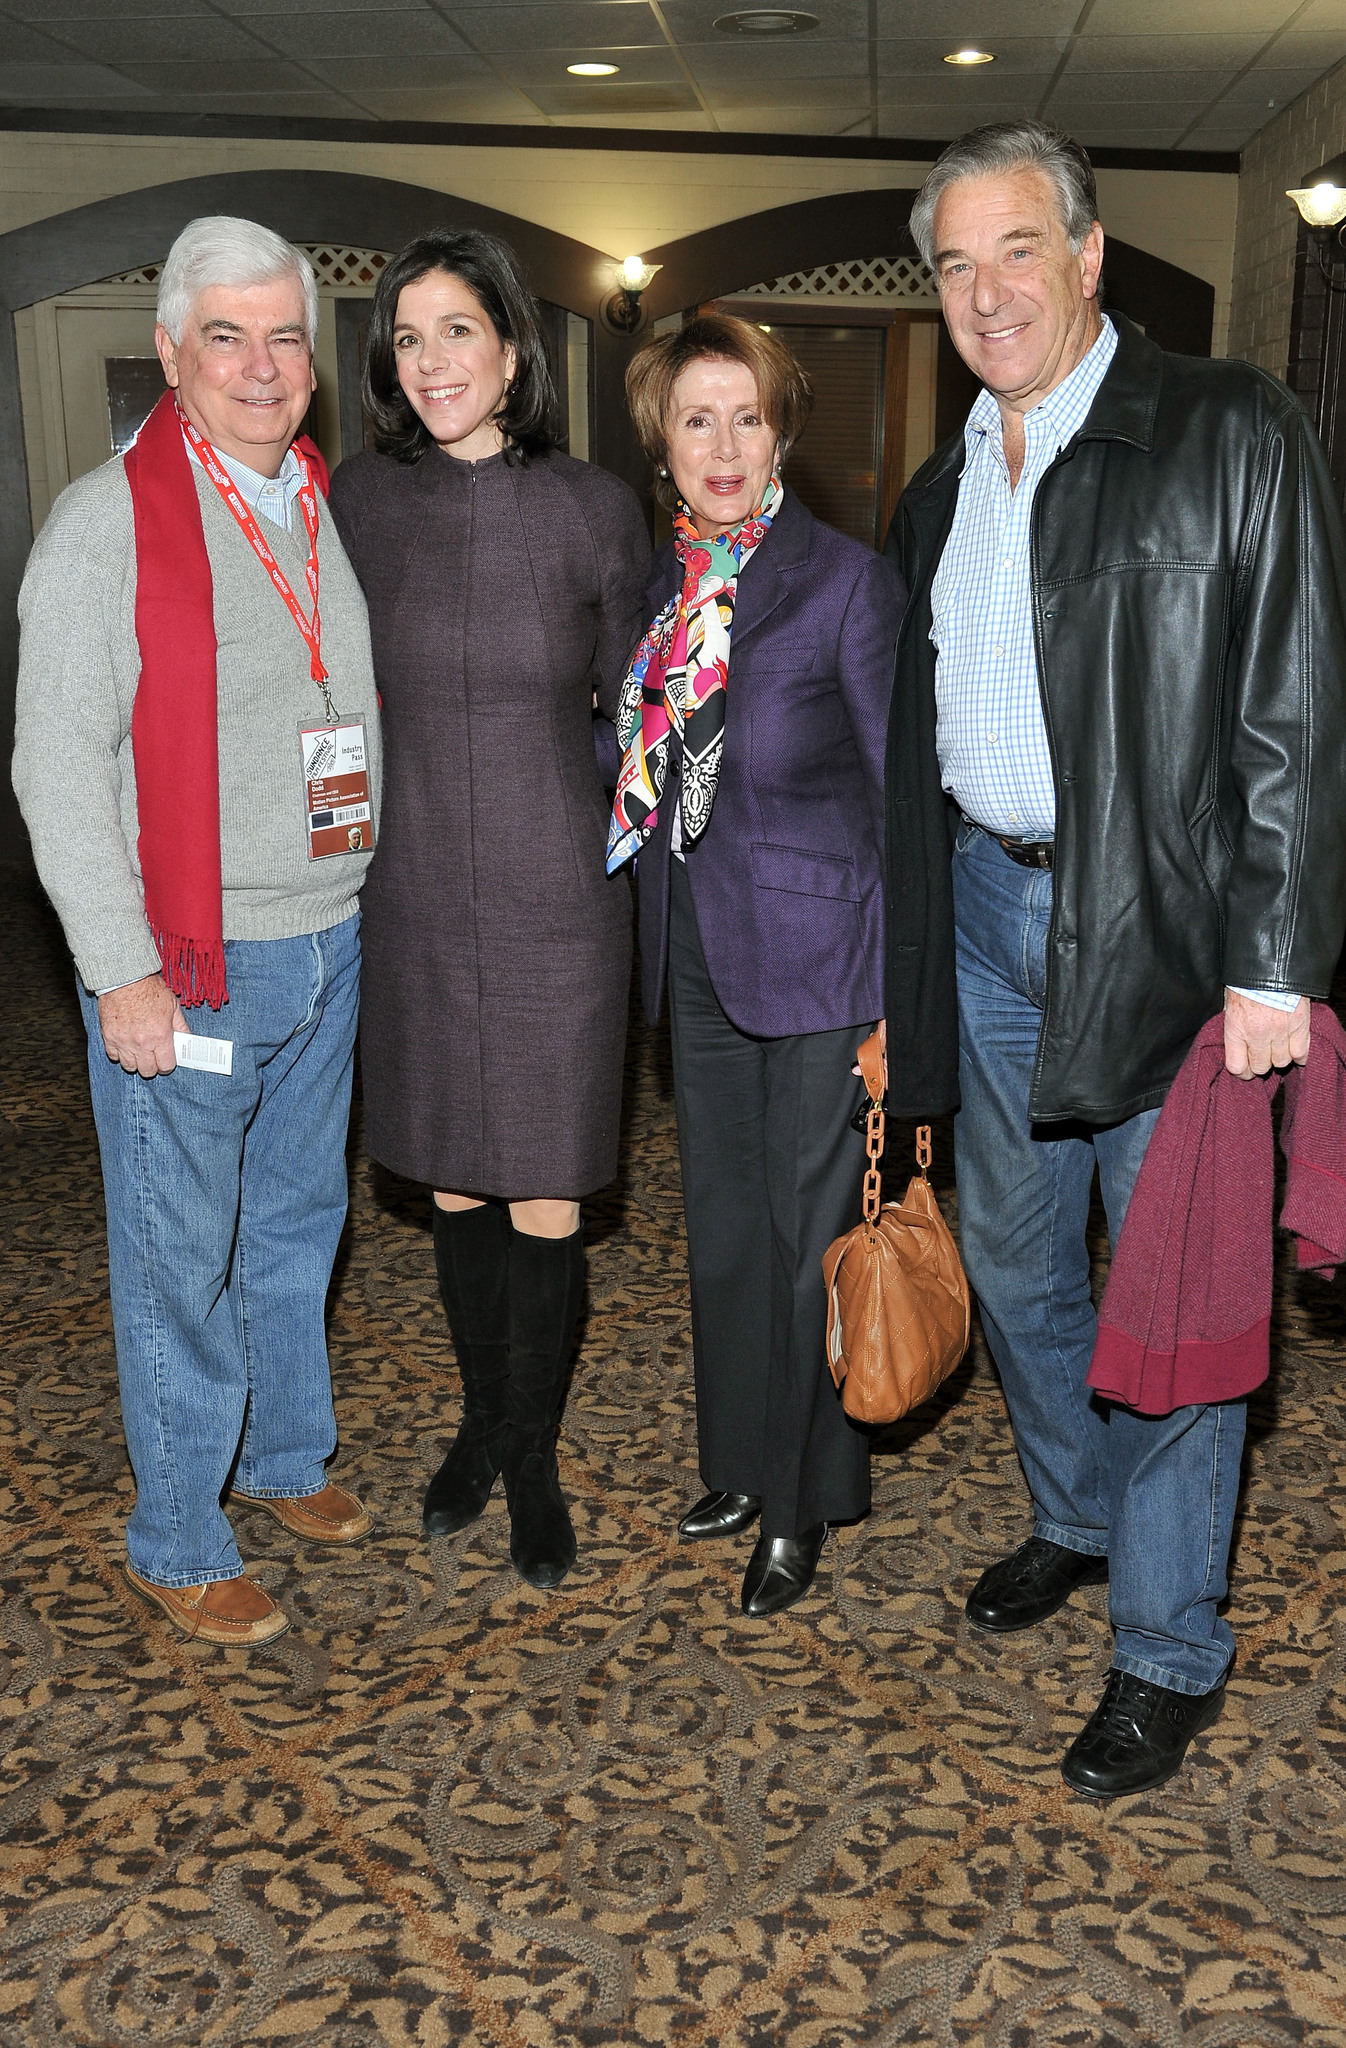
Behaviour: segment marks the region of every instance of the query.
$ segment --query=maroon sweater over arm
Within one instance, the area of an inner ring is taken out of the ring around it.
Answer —
[[[1106,1398],[1145,1414],[1160,1415],[1184,1406],[1242,1397],[1268,1375],[1273,1248],[1274,1157],[1271,1104],[1283,1077],[1241,1081],[1225,1070],[1222,1015],[1204,1025],[1168,1094],[1138,1177],[1109,1276],[1088,1383]],[[1285,1075],[1286,1105],[1280,1138],[1289,1166],[1281,1225],[1297,1234],[1299,1267],[1331,1274],[1346,1255],[1346,1034],[1327,1004],[1313,1003],[1309,1062]]]

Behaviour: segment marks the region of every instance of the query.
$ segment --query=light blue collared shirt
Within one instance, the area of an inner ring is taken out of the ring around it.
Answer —
[[[1059,452],[1083,426],[1117,347],[1116,329],[1104,318],[1101,332],[1078,366],[1024,418],[1025,460],[1017,487],[1011,491],[999,407],[990,390],[980,392],[967,420],[964,463],[953,524],[933,582],[931,639],[936,648],[937,743],[943,784],[969,818],[997,832],[1020,838],[1052,839],[1055,829],[1055,791],[1040,695],[1033,629],[1030,547],[1032,508],[1037,486]]]
[[[216,448],[215,452],[221,465],[234,483],[253,514],[264,516],[287,532],[291,530],[291,511],[302,485],[302,465],[293,448],[288,449],[276,478],[267,478]],[[201,466],[185,435],[184,440],[191,460]]]

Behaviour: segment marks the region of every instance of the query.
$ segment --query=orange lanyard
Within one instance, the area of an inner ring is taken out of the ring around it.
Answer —
[[[319,583],[317,547],[318,517],[316,497],[309,466],[302,456],[299,499],[309,543],[306,577],[312,601],[312,617],[310,621],[273,554],[253,514],[208,441],[203,438],[179,406],[178,417],[183,431],[203,468],[238,523],[289,610],[309,650],[312,680],[321,688],[328,717],[335,722],[336,716],[330,694],[328,673],[321,659],[321,627],[318,602]]]

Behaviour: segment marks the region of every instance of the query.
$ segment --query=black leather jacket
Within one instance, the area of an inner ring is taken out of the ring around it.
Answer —
[[[1120,343],[1085,424],[1042,478],[1032,510],[1034,633],[1057,798],[1054,908],[1030,1114],[1035,1119],[1113,1123],[1161,1102],[1199,1027],[1221,1007],[1226,984],[1326,996],[1346,925],[1346,536],[1319,441],[1299,403],[1276,379],[1246,364],[1165,354],[1126,319],[1113,314]],[[942,792],[936,749],[931,584],[951,527],[963,461],[962,434],[940,448],[903,492],[887,543],[912,593],[898,645],[887,754],[887,1001],[890,1101],[896,1114],[937,1114],[957,1104],[957,1030],[950,861],[952,806]]]

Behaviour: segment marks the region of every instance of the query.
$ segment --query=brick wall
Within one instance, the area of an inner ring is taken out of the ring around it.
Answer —
[[[1228,354],[1253,362],[1284,378],[1288,367],[1298,214],[1285,194],[1307,168],[1346,150],[1346,66],[1343,62],[1267,124],[1246,147],[1242,157]]]

